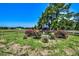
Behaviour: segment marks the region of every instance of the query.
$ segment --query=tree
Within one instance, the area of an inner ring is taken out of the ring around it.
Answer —
[[[61,28],[60,29],[63,27],[65,28],[63,29],[70,29],[70,30],[74,29],[78,29],[79,27],[78,28],[79,20],[78,22],[79,18],[79,13],[70,12],[69,8],[71,7],[71,4],[67,3],[50,3],[46,9],[45,12],[43,12],[39,20],[38,24],[38,28],[42,29],[44,26],[44,25],[48,25],[49,27],[49,29]],[[75,28],[75,26],[76,26],[76,27]]]
[[[75,27],[76,30],[79,30],[79,13],[76,13],[74,17],[75,19],[76,26]]]

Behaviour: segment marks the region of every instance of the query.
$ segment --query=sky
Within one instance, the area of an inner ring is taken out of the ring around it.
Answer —
[[[37,24],[38,21],[40,16],[41,16],[42,12],[44,12],[46,8],[48,5],[47,3],[0,3],[0,26],[4,26],[15,27],[20,26],[27,27],[31,27]],[[70,10],[75,12],[79,12],[79,7],[78,9],[79,4],[77,3],[74,4],[73,3],[70,9]]]

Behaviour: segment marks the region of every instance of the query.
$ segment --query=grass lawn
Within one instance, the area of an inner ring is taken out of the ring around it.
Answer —
[[[55,40],[50,40],[49,43],[44,43],[40,41],[42,40],[38,39],[29,38],[27,39],[23,39],[24,33],[19,31],[0,31],[0,55],[3,55],[1,56],[6,55],[4,56],[9,55],[27,55],[25,56],[29,55],[33,55],[36,56],[37,55],[41,56],[45,55],[52,56],[72,56],[70,55],[74,56],[78,56],[79,54],[79,36],[69,35],[70,36],[66,39],[58,39],[58,38]],[[27,48],[22,48],[25,47]]]

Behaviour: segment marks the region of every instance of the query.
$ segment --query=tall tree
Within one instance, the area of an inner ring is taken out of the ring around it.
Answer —
[[[74,17],[78,19],[78,14],[74,15],[74,13],[69,11],[69,9],[71,5],[72,4],[66,3],[50,3],[46,9],[45,11],[40,18],[38,23],[38,27],[42,29],[44,25],[45,24],[49,26],[49,29],[60,28],[64,27],[66,29],[73,29],[74,27],[73,28],[74,21],[70,19]]]
[[[79,30],[79,13],[76,13],[74,17],[75,19],[76,26],[75,27],[76,30]]]

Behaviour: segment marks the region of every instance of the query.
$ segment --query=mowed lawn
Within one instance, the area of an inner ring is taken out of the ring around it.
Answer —
[[[69,35],[67,39],[62,39],[56,38],[54,41],[53,39],[48,42],[50,43],[44,43],[40,40],[42,39],[35,39],[31,38],[31,37],[27,39],[23,39],[24,35],[24,30],[20,31],[22,30],[18,31],[20,30],[0,30],[0,55],[6,55],[4,56],[9,55],[23,55],[28,56],[26,55],[30,56],[29,55],[37,56],[37,55],[41,56],[45,55],[44,56],[48,55],[49,56],[72,56],[70,55],[74,56],[78,56],[79,54],[79,36],[71,35]],[[28,48],[25,48],[27,49],[20,51],[22,50],[18,50],[21,49],[23,49],[21,48],[25,46],[27,46]],[[15,49],[13,50],[9,48],[11,48]],[[29,48],[28,46],[29,46],[31,47]],[[15,47],[17,48],[12,48]],[[15,54],[14,52],[15,50]],[[19,48],[18,47],[19,45]],[[18,51],[20,52],[17,52]]]

